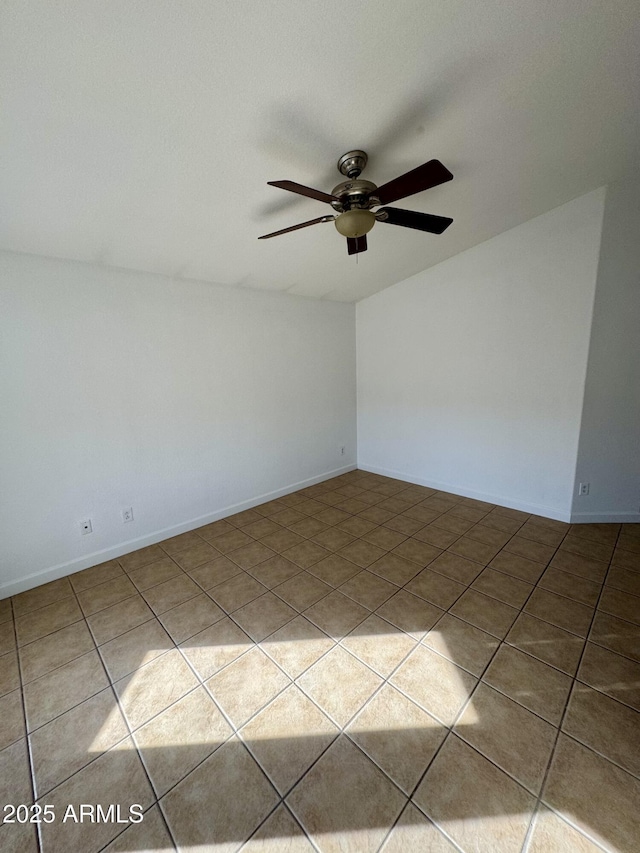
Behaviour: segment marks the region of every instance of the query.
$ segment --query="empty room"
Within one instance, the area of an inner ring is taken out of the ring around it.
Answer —
[[[634,853],[640,850],[640,10],[636,0],[422,0],[323,2],[236,0],[4,0],[0,22],[0,851],[18,853]]]

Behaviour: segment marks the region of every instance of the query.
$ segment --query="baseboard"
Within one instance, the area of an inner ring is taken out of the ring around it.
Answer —
[[[359,462],[357,468],[361,470],[405,481],[413,484],[448,492],[478,500],[560,521],[567,522],[571,520],[570,512],[548,506],[519,501],[504,497],[469,489],[459,485],[422,478],[408,473],[369,465]]]
[[[591,513],[587,512],[571,513],[571,523],[577,524],[590,523],[640,523],[640,512],[630,512],[601,513],[593,512]]]
[[[356,464],[351,464],[255,497],[190,520],[116,545],[84,556],[31,574],[25,577],[0,585],[0,599],[14,595],[40,585],[121,556],[135,550],[155,544],[173,536],[184,533],[242,511],[278,498],[307,487],[341,475],[356,469]]]

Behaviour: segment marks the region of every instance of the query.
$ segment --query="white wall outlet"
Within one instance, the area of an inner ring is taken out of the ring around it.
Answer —
[[[132,507],[127,507],[122,510],[122,518],[124,523],[132,522],[134,519]]]
[[[84,535],[92,533],[92,523],[90,519],[80,522],[80,530],[82,535]]]
[[[589,495],[590,484],[588,483],[580,483],[579,485],[578,492],[578,496],[585,496]]]
[[[340,455],[343,456],[345,455],[345,446],[341,446],[340,451]]]

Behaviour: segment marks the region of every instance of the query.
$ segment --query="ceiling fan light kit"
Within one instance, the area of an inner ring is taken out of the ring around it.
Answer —
[[[346,153],[338,160],[338,170],[348,179],[335,187],[330,194],[289,181],[267,182],[273,186],[330,204],[338,215],[321,217],[264,235],[258,239],[266,239],[322,222],[333,221],[338,232],[347,239],[348,254],[357,254],[367,250],[366,235],[378,221],[440,235],[454,221],[450,218],[395,208],[379,207],[450,181],[454,176],[437,160],[431,160],[380,187],[359,177],[369,158],[363,150],[354,150]],[[373,207],[381,208],[374,212]]]

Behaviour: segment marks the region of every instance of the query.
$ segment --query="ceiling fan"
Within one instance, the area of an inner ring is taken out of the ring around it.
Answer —
[[[452,222],[451,218],[383,206],[387,204],[442,184],[452,179],[453,175],[436,158],[379,187],[359,177],[367,163],[368,157],[364,151],[354,150],[343,155],[338,162],[337,169],[348,179],[335,187],[330,194],[290,181],[272,181],[267,184],[330,204],[338,214],[324,216],[264,235],[258,239],[266,239],[319,223],[333,221],[339,233],[347,238],[348,255],[367,251],[367,234],[377,221],[441,235]]]

